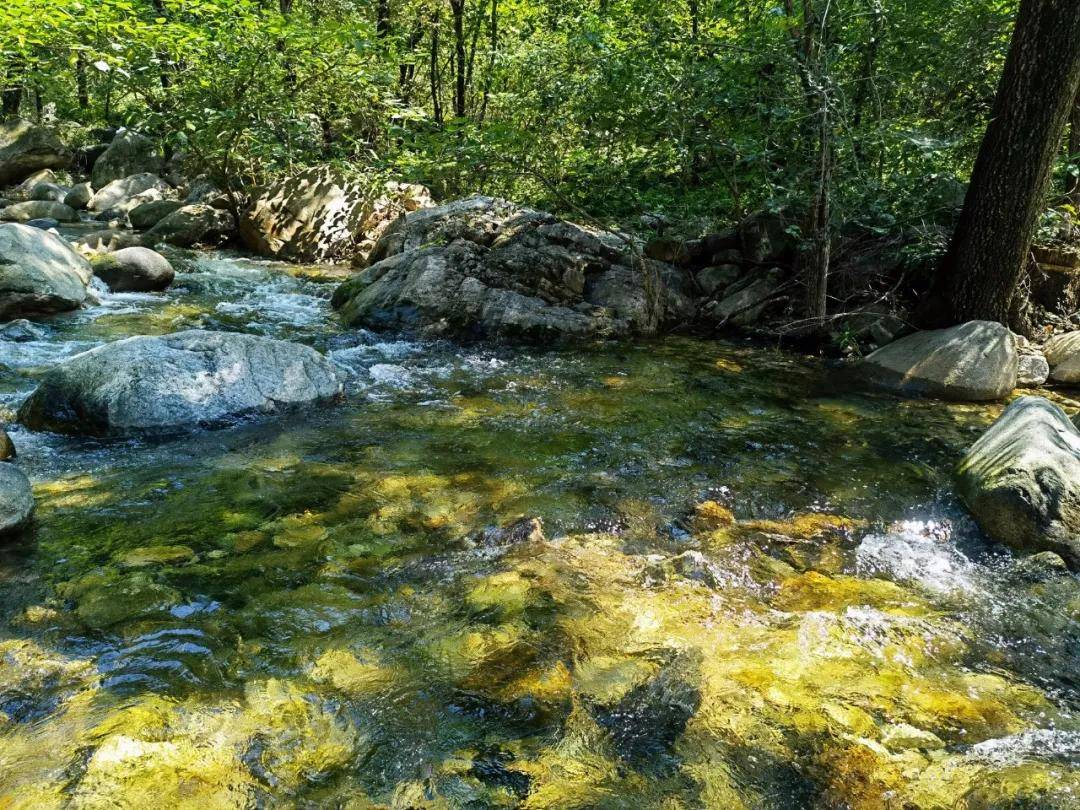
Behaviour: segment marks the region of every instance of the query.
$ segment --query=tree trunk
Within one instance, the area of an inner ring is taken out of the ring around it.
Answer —
[[[1068,146],[1069,162],[1074,165],[1080,160],[1080,91],[1073,102],[1070,117]],[[1080,209],[1080,173],[1076,174],[1069,174],[1066,181],[1066,195],[1074,208]]]
[[[489,59],[485,76],[482,100],[478,121],[482,123],[486,116],[492,81],[496,63],[498,48],[498,0],[491,0],[491,11],[489,25]]]
[[[465,0],[450,0],[453,20],[455,54],[454,58],[455,76],[454,110],[456,117],[464,117],[466,113],[466,48],[464,24],[464,16]]]
[[[76,75],[77,99],[78,105],[80,110],[85,111],[89,108],[89,97],[87,75],[86,62],[81,52],[76,57],[75,71]]]
[[[430,63],[429,68],[432,106],[434,122],[438,125],[442,125],[443,117],[439,70],[439,14],[436,10],[431,23],[430,50]]]
[[[947,312],[925,312],[930,319],[956,323],[980,318],[1008,324],[1012,302],[1028,259],[1029,250],[1051,177],[1053,164],[1080,81],[1080,3],[1075,0],[1022,0],[990,121],[976,161],[960,220],[941,269],[938,288]]]
[[[384,39],[389,36],[391,30],[390,13],[390,5],[389,0],[378,0],[377,7],[376,32],[377,38]]]

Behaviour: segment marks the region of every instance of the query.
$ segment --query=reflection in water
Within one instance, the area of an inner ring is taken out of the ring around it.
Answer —
[[[40,513],[37,533],[0,558],[0,805],[14,807],[193,806],[490,807],[1075,807],[1080,780],[1077,756],[1078,593],[1072,575],[986,547],[948,492],[950,465],[999,409],[843,394],[814,363],[744,346],[672,338],[645,346],[538,352],[417,342],[338,329],[317,276],[223,255],[177,254],[178,285],[164,296],[104,296],[100,306],[50,321],[41,341],[1,345],[3,406],[11,409],[32,389],[35,370],[107,339],[200,326],[250,331],[310,343],[327,352],[349,375],[345,404],[158,444],[80,440],[15,430],[22,462],[35,479]]]

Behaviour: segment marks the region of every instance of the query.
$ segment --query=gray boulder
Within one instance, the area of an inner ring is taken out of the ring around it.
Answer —
[[[34,506],[31,484],[25,474],[11,463],[1,463],[0,468],[0,535],[12,533],[25,527],[32,517]]]
[[[90,260],[95,275],[103,280],[113,292],[144,292],[165,290],[173,281],[175,276],[173,267],[163,255],[144,247],[134,246],[95,256]]]
[[[1057,382],[1071,384],[1080,382],[1080,330],[1052,336],[1044,346],[1045,357],[1050,367],[1050,378]]]
[[[1073,570],[1080,569],[1080,433],[1058,406],[1041,397],[1022,397],[1009,405],[1001,416],[969,450],[957,468],[957,491],[983,529],[992,538],[1024,551],[1053,551],[1062,557]]]
[[[1017,384],[1020,387],[1036,388],[1044,385],[1049,377],[1050,371],[1048,362],[1042,355],[1034,354],[1021,354],[1019,358]]]
[[[158,244],[162,242],[182,247],[189,247],[199,244],[215,245],[226,241],[236,229],[232,214],[204,204],[194,204],[181,207],[157,222],[144,236],[145,244]]]
[[[11,222],[25,222],[35,219],[53,219],[59,222],[77,222],[79,217],[76,211],[62,203],[46,201],[31,200],[8,206],[0,211],[0,220]]]
[[[7,320],[26,314],[44,314],[75,309],[86,299],[86,287],[91,277],[89,264],[71,248],[67,242],[52,233],[18,224],[0,224],[0,320]]]
[[[175,200],[162,199],[143,203],[132,209],[128,214],[128,218],[132,227],[139,230],[145,230],[151,228],[167,216],[183,207],[185,203]]]
[[[75,240],[75,246],[93,251],[116,251],[127,247],[140,246],[143,238],[138,234],[117,228],[105,228],[84,234]]]
[[[36,184],[31,190],[29,196],[29,200],[58,202],[64,203],[68,190],[57,184],[48,182],[42,182]]]
[[[146,174],[159,175],[163,167],[163,159],[151,140],[135,132],[126,129],[118,132],[106,150],[94,162],[91,179],[94,188],[102,189],[112,182],[137,174]]]
[[[699,287],[706,296],[713,296],[721,293],[737,281],[742,274],[742,267],[735,264],[724,264],[704,268],[697,272],[695,277]]]
[[[89,204],[94,194],[91,184],[87,182],[83,182],[73,186],[71,190],[67,192],[63,200],[64,204],[75,210],[84,210]]]
[[[342,384],[331,362],[310,347],[252,335],[192,330],[164,336],[140,336],[110,343],[71,358],[45,372],[38,387],[19,410],[18,419],[29,428],[67,433],[119,436],[172,434],[198,426],[218,427],[245,415],[274,412],[309,403],[333,400],[341,394]]]
[[[864,359],[857,367],[859,377],[870,386],[906,396],[939,398],[953,400],[982,401],[1002,399],[1016,387],[1019,362],[1014,337],[1007,328],[998,323],[986,321],[972,321],[951,328],[918,332],[904,337],[877,350]]]
[[[48,335],[48,331],[43,327],[35,324],[27,319],[18,319],[0,326],[0,340],[19,343],[36,341],[45,339]]]
[[[429,191],[422,186],[399,183],[388,183],[377,186],[358,180],[346,179],[338,170],[321,165],[282,179],[258,192],[239,222],[239,232],[246,245],[257,253],[288,261],[309,262],[352,259],[366,256],[382,231],[400,214],[432,206]]]
[[[102,187],[95,186],[98,190],[93,196],[87,206],[92,212],[120,212],[125,214],[139,205],[154,199],[161,199],[172,192],[171,187],[156,175],[149,173],[143,173],[125,177],[111,182]]]
[[[10,437],[4,429],[0,427],[0,461],[9,461],[17,456],[17,452],[14,444]]]
[[[722,299],[708,306],[703,314],[717,325],[751,326],[758,320],[776,291],[778,284],[778,274],[774,272],[761,276],[751,275],[726,288]]]
[[[49,218],[40,218],[26,221],[25,223],[28,227],[32,227],[44,230],[52,230],[58,228],[60,225],[59,221]]]
[[[64,168],[70,164],[71,157],[53,131],[21,119],[0,120],[0,187],[17,184],[41,169]]]
[[[692,316],[686,272],[633,254],[617,235],[591,231],[547,214],[486,197],[475,197],[418,211],[399,219],[384,233],[371,252],[372,265],[337,289],[333,301],[347,324],[378,329],[402,329],[467,338],[490,338],[534,342],[580,338],[616,338],[654,333],[664,325],[684,322]]]

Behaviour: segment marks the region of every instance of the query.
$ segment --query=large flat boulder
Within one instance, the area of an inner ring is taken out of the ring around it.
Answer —
[[[175,434],[198,426],[217,427],[249,414],[278,412],[291,407],[338,398],[343,386],[332,363],[311,347],[252,335],[194,330],[163,336],[140,336],[110,343],[71,358],[45,372],[39,385],[19,410],[18,419],[30,428],[65,433],[114,436]]]
[[[94,188],[102,189],[112,182],[133,175],[145,173],[159,175],[163,168],[164,162],[153,141],[133,131],[124,129],[117,133],[108,147],[94,162],[92,172],[91,181]]]
[[[67,242],[52,233],[20,224],[0,224],[0,320],[8,320],[28,314],[45,314],[75,309],[83,303],[91,274],[89,263],[76,253]]]
[[[1080,570],[1080,432],[1058,406],[1041,397],[1023,397],[1011,403],[1001,416],[969,450],[957,468],[957,491],[987,535],[1016,549],[1027,551],[1052,551],[1058,554],[1075,570]]]
[[[125,213],[146,202],[162,199],[173,192],[172,188],[159,177],[151,173],[140,173],[112,181],[95,192],[87,205],[88,209],[95,212],[117,211]]]
[[[0,121],[0,187],[18,184],[41,169],[63,169],[71,163],[71,156],[54,132],[25,120],[16,118]]]
[[[30,483],[25,474],[11,463],[0,463],[0,536],[23,529],[31,519],[34,508],[34,502]]]
[[[76,222],[79,218],[78,213],[73,209],[62,203],[50,201],[30,200],[10,205],[0,210],[0,220],[11,222],[25,222],[36,219],[53,219],[59,222]]]
[[[259,254],[293,262],[343,261],[365,256],[386,226],[402,213],[432,206],[429,191],[422,186],[395,182],[374,185],[370,182],[346,178],[336,169],[321,165],[280,180],[258,192],[239,222],[239,233],[247,246]]]
[[[371,254],[373,264],[337,289],[333,301],[347,324],[377,329],[402,330],[458,337],[540,342],[593,338],[617,338],[652,334],[665,325],[686,322],[692,315],[687,272],[635,255],[618,235],[586,229],[553,216],[489,197],[476,197],[408,214],[396,221],[377,242]]]
[[[950,328],[917,332],[885,345],[867,357],[858,365],[858,375],[866,384],[905,396],[926,397],[965,401],[985,401],[1002,399],[1016,387],[1019,361],[1014,336],[1007,328],[998,323],[986,321],[973,321]]]

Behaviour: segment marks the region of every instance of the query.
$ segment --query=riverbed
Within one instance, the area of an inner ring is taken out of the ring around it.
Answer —
[[[81,439],[10,430],[39,502],[34,532],[2,548],[0,575],[0,807],[522,807],[526,808],[1075,807],[1080,803],[1080,591],[1073,576],[1031,564],[986,541],[951,493],[951,467],[1002,407],[902,400],[848,390],[822,362],[747,343],[674,337],[638,344],[540,350],[425,341],[341,327],[328,303],[340,269],[291,267],[229,253],[173,252],[178,280],[166,293],[113,295],[99,289],[99,304],[42,322],[38,340],[0,343],[0,418],[7,422],[42,370],[74,354],[121,337],[202,328],[247,332],[311,344],[338,363],[347,381],[343,403],[163,441]]]

